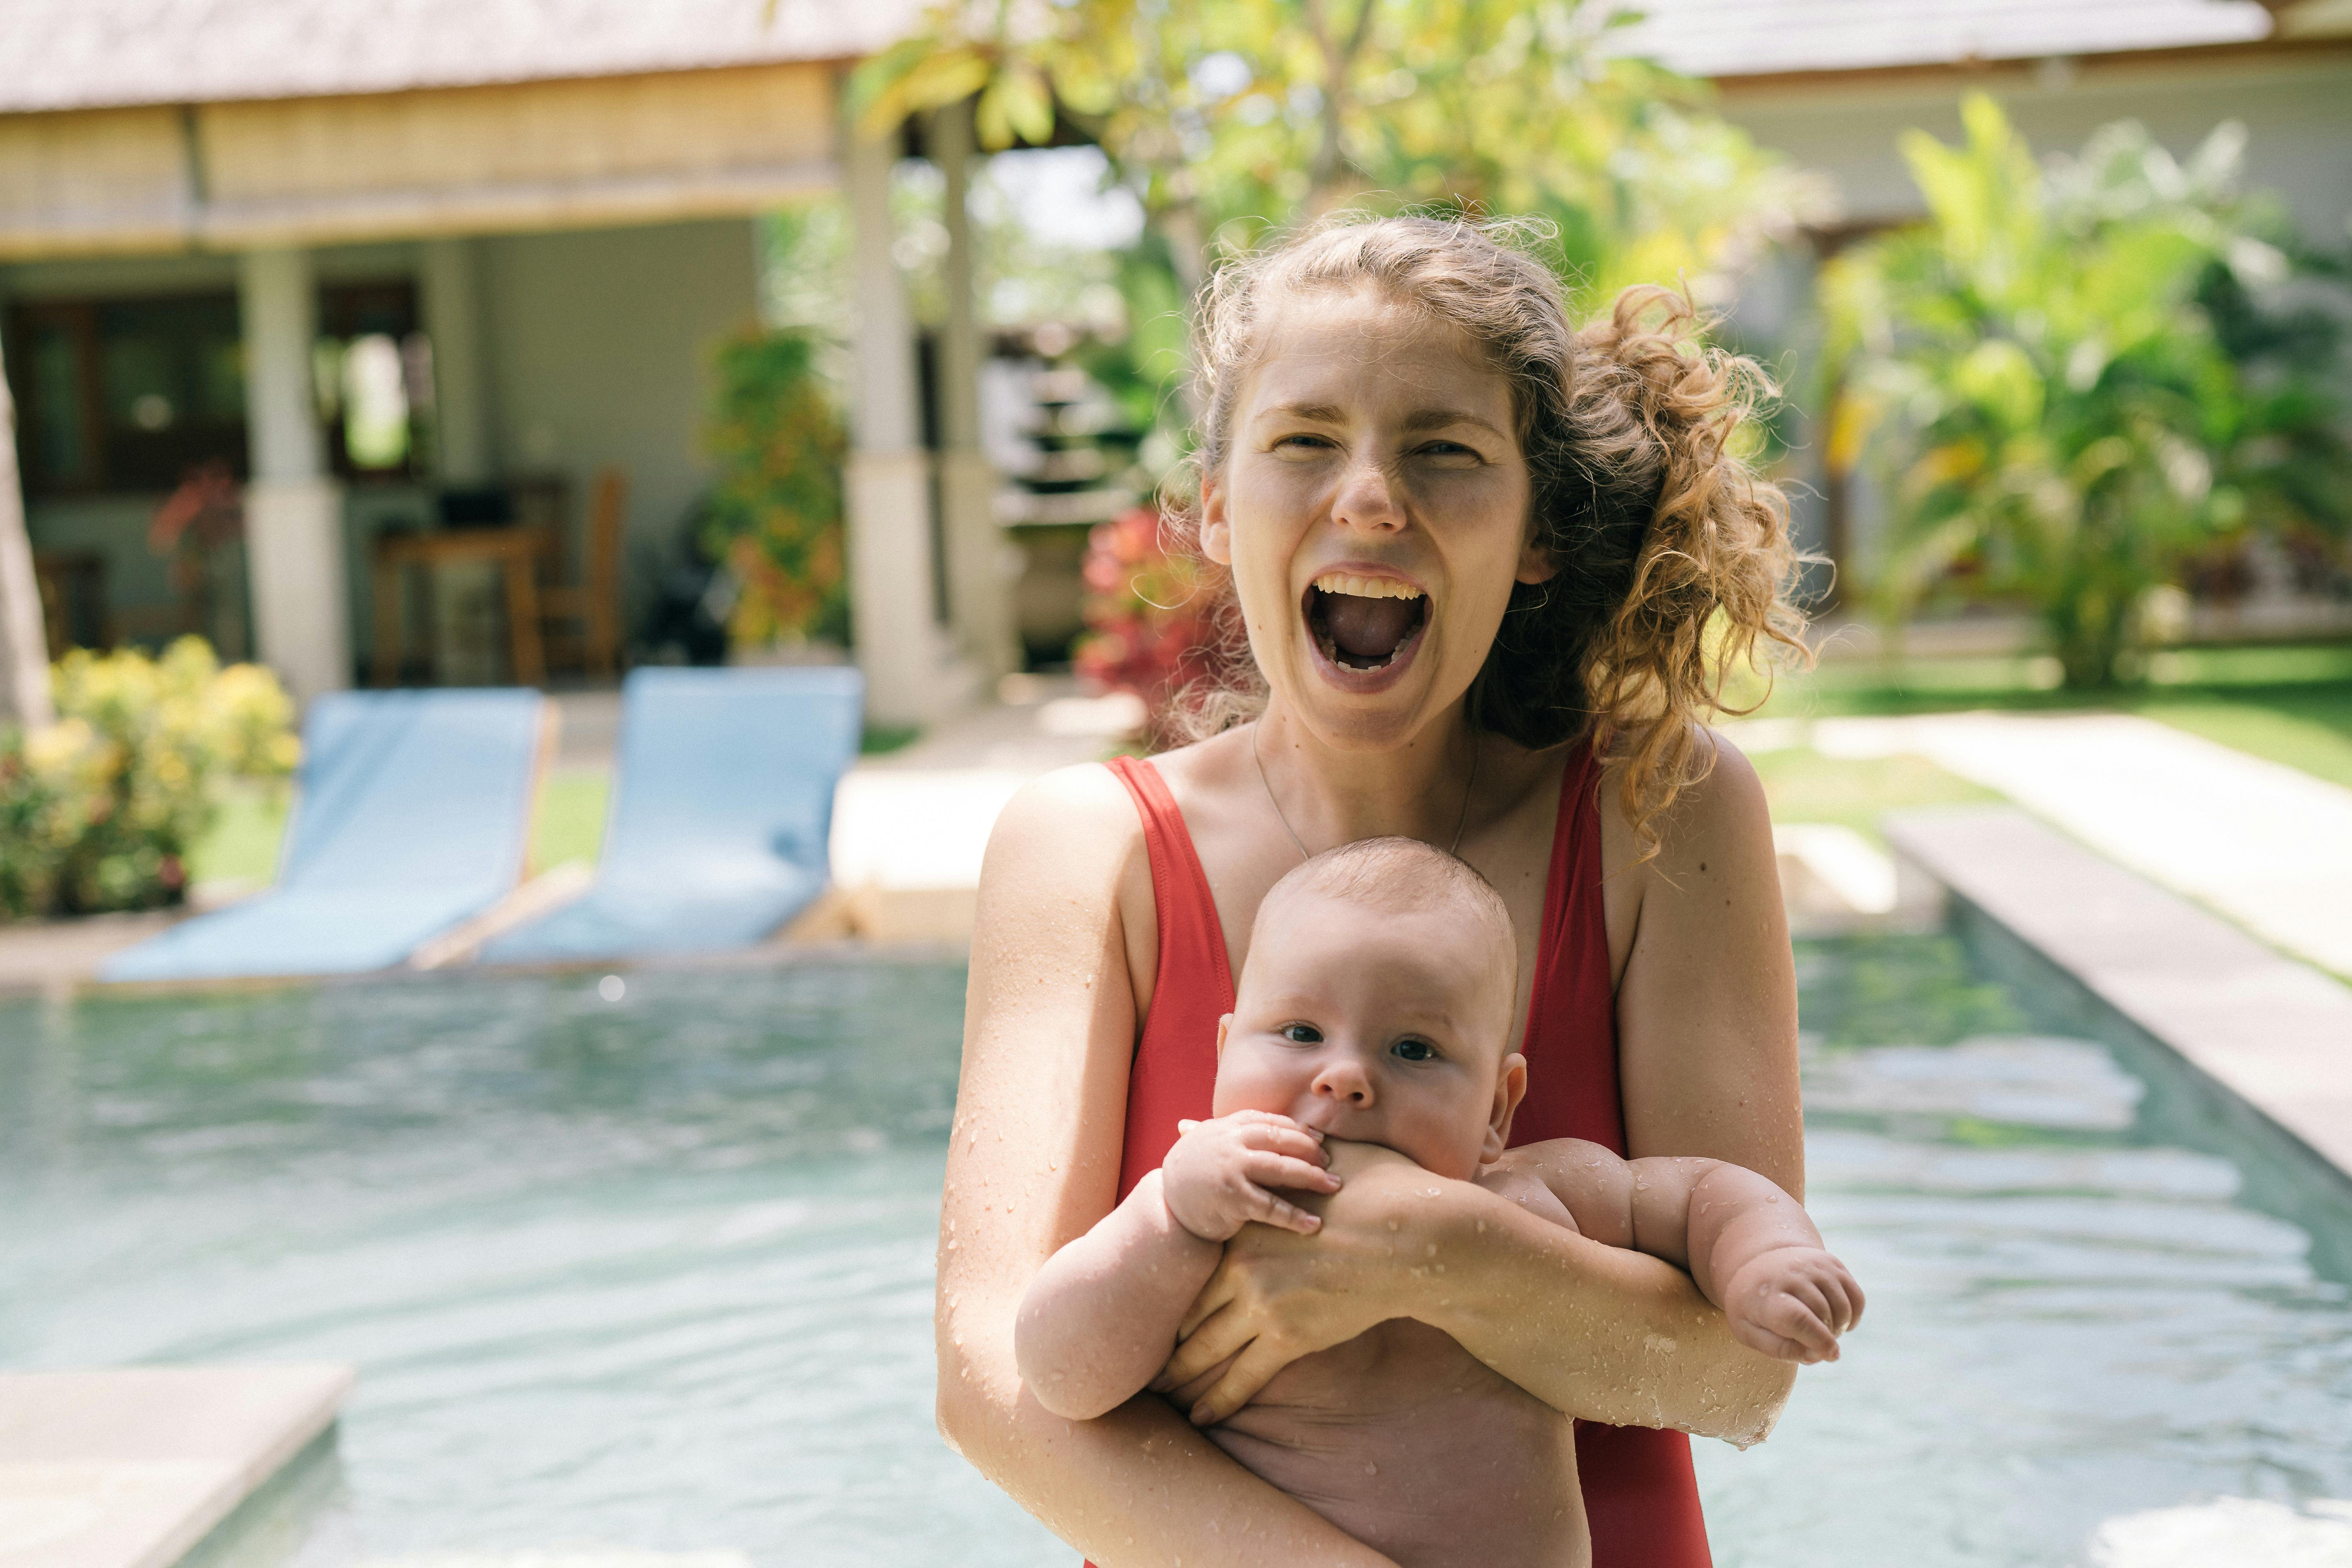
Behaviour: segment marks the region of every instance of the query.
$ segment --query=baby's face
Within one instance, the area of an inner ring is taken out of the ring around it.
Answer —
[[[1402,912],[1373,909],[1310,890],[1285,894],[1262,909],[1234,1012],[1222,1029],[1213,1115],[1255,1110],[1282,1114],[1336,1138],[1384,1145],[1439,1174],[1465,1180],[1501,1152],[1525,1079],[1524,1058],[1507,1051],[1514,986],[1508,953],[1498,953],[1487,925],[1447,908]]]

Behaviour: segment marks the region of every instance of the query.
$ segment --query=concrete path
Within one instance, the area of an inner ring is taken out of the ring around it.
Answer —
[[[2117,862],[2219,911],[2265,941],[2343,976],[2352,977],[2352,791],[2148,720],[2123,715],[2051,716],[1969,713],[1889,718],[1824,719],[1811,724],[1811,743],[1826,755],[1857,757],[1913,753],[2000,793]]]
[[[353,1382],[353,1369],[340,1364],[244,1368],[129,1368],[100,1372],[0,1374],[0,1560],[12,1568],[168,1568],[331,1424]]]

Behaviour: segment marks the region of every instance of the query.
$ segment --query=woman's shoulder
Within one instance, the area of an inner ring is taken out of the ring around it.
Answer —
[[[1061,767],[1028,781],[1006,802],[992,831],[988,852],[991,871],[1005,858],[1074,869],[1100,855],[1106,865],[1122,860],[1142,837],[1141,824],[1132,796],[1112,768],[1099,762]]]
[[[1767,795],[1756,768],[1732,741],[1712,729],[1696,724],[1692,775],[1675,793],[1670,805],[1653,821],[1657,834],[1657,853],[1643,864],[1654,876],[1671,882],[1684,870],[1704,869],[1720,860],[1739,862],[1770,858],[1771,829]],[[1622,789],[1632,761],[1620,753],[1602,762],[1599,803],[1606,833],[1624,848],[1624,859],[1604,856],[1618,864],[1633,865],[1635,837]]]

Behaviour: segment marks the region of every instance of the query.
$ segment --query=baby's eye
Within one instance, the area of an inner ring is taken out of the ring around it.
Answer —
[[[1429,1042],[1416,1038],[1407,1037],[1397,1042],[1393,1047],[1394,1053],[1402,1059],[1413,1062],[1420,1062],[1433,1059],[1437,1054],[1434,1047]]]
[[[1307,1045],[1320,1043],[1324,1037],[1319,1029],[1310,1024],[1301,1023],[1292,1023],[1283,1026],[1278,1032],[1283,1038],[1296,1044]]]

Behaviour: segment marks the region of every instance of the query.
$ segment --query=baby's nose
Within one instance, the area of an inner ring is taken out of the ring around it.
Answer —
[[[1314,1086],[1317,1093],[1334,1099],[1353,1108],[1361,1109],[1371,1105],[1373,1097],[1370,1083],[1360,1067],[1349,1060],[1328,1065],[1318,1076]]]

